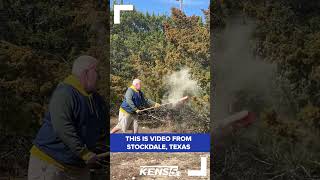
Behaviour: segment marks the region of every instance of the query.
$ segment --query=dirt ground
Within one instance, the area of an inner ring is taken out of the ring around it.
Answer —
[[[110,176],[112,180],[174,180],[178,179],[189,180],[205,179],[206,180],[210,179],[210,173],[209,166],[210,162],[209,153],[111,153],[111,167]],[[178,177],[160,176],[149,176],[139,175],[140,170],[140,166],[178,166],[179,170],[182,174]],[[207,157],[207,177],[187,177],[187,170],[200,170],[200,157]]]

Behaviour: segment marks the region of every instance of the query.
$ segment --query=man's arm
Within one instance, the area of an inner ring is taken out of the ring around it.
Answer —
[[[133,111],[137,111],[138,109],[135,105],[133,101],[132,102],[133,93],[134,93],[132,89],[128,88],[128,90],[126,92],[125,97],[126,101],[128,104],[133,110]]]
[[[57,134],[60,139],[79,157],[84,160],[87,161],[92,158],[95,154],[89,151],[78,135],[75,128],[75,123],[73,120],[73,109],[75,102],[71,95],[64,89],[59,89],[54,92],[49,105],[49,110],[51,118],[52,125],[54,130]]]
[[[100,106],[99,110],[102,115],[103,118],[99,119],[101,121],[101,125],[99,125],[101,129],[100,130],[100,135],[98,140],[97,141],[95,149],[95,153],[99,154],[102,153],[109,151],[109,146],[108,148],[107,144],[110,144],[109,136],[109,132],[107,128],[107,118],[109,110],[108,110],[109,108],[102,97],[99,94],[97,97],[99,100],[98,107]]]
[[[149,106],[150,107],[155,106],[156,102],[153,101],[149,99],[145,99],[145,101],[148,107]]]
[[[153,101],[152,100],[145,97],[144,93],[142,93],[143,98],[144,102],[144,103],[147,107],[151,107],[156,105],[157,103]]]

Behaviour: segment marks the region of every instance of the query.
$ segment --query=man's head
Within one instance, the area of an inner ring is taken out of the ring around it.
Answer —
[[[97,71],[96,70],[98,62],[98,60],[93,57],[84,55],[79,57],[74,61],[72,69],[72,74],[75,76],[79,78],[80,82],[83,86],[84,88],[87,92],[91,92],[96,90],[96,84],[98,77]]]
[[[141,88],[141,80],[137,79],[134,79],[132,83],[133,86],[138,90],[142,89]]]

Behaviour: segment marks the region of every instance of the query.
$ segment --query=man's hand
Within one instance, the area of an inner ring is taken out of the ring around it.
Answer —
[[[99,169],[106,166],[108,162],[107,160],[109,156],[110,158],[110,152],[105,152],[103,153],[98,154],[92,153],[92,154],[90,158],[86,161],[85,161],[87,166],[89,167],[87,168],[94,169]]]
[[[98,158],[96,154],[94,152],[90,158],[86,160],[86,164],[89,165],[97,164],[96,163]]]
[[[97,156],[98,155],[92,152],[88,151],[82,156],[82,158],[85,162],[88,167],[94,169],[99,167],[99,163],[98,161],[99,157]]]
[[[88,168],[91,169],[97,169],[101,168],[101,163],[98,161],[101,161],[101,157],[100,159],[97,154],[93,153],[93,155],[86,161],[85,162]]]
[[[139,109],[135,111],[137,114],[141,113],[141,109],[140,111]]]
[[[156,108],[162,106],[158,103],[155,103],[154,107]]]
[[[94,164],[95,163],[97,159],[97,155],[94,153],[89,151],[87,152],[86,153],[86,154],[82,156],[82,158],[85,162],[87,164]]]

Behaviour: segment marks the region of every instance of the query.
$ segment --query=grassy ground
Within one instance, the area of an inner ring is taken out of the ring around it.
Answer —
[[[227,141],[224,147],[217,149],[213,149],[214,155],[212,165],[214,167],[213,176],[215,180],[235,179],[238,180],[320,180],[320,158],[318,149],[316,144],[309,146],[302,142],[290,142],[284,138],[280,138],[276,135],[268,133],[266,130],[259,130],[252,134],[246,134],[246,132],[240,132],[226,140]],[[252,129],[247,130],[252,132]]]

